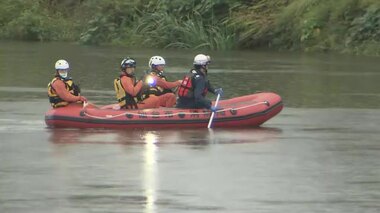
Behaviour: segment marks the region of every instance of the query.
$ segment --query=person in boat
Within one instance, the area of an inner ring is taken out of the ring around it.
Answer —
[[[83,96],[80,95],[80,89],[73,81],[71,77],[68,77],[69,67],[69,63],[65,60],[61,60],[56,61],[55,66],[56,72],[54,77],[48,85],[48,93],[49,101],[53,108],[62,107],[68,105],[69,103],[82,102],[87,102],[87,99]]]
[[[123,59],[121,63],[121,72],[118,78],[114,79],[114,87],[116,92],[116,96],[120,109],[138,109],[155,108],[159,108],[159,98],[155,96],[151,96],[147,97],[142,101],[140,94],[143,88],[145,83],[141,80],[137,81],[135,76],[136,62],[133,58],[128,57]]]
[[[141,95],[141,99],[143,100],[148,97],[155,96],[159,97],[159,106],[164,107],[173,107],[176,103],[176,96],[173,90],[181,84],[181,80],[173,82],[169,82],[165,76],[164,71],[166,63],[164,58],[160,56],[152,56],[149,61],[149,70],[145,72],[144,76],[142,78],[144,82],[147,82],[148,87],[143,89]]]
[[[211,84],[207,77],[208,67],[211,61],[210,56],[202,54],[199,54],[194,57],[193,67],[188,74],[185,75],[180,86],[178,90],[177,108],[203,108],[210,109],[214,111],[218,110],[214,107],[213,107],[210,100],[206,98],[207,91],[215,94],[223,95],[223,91],[222,88],[214,89]]]

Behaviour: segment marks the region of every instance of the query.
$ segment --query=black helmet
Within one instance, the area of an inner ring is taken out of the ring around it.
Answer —
[[[136,61],[132,58],[128,57],[124,59],[123,59],[121,63],[121,69],[124,70],[127,68],[134,67],[136,67]]]

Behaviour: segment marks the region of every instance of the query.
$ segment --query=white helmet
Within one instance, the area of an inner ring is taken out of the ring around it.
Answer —
[[[210,56],[202,54],[199,54],[194,57],[194,61],[193,64],[196,65],[208,65],[211,61],[211,60]]]
[[[55,69],[58,70],[65,69],[69,69],[69,63],[65,60],[61,60],[63,59],[59,60],[55,63]]]
[[[149,63],[149,67],[152,68],[154,68],[151,66],[164,65],[166,64],[164,58],[160,56],[154,56],[150,58]]]

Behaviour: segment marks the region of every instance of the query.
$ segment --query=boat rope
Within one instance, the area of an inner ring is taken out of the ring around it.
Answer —
[[[184,112],[182,111],[174,113],[168,114],[157,114],[159,115],[153,114],[145,114],[129,112],[124,112],[120,114],[114,115],[98,116],[92,115],[86,112],[85,107],[88,105],[84,105],[83,110],[83,114],[87,116],[88,117],[96,119],[111,119],[119,117],[128,115],[150,117],[158,118],[159,117],[165,117],[179,115],[200,115],[211,114],[211,111],[203,112]],[[218,113],[233,110],[235,111],[255,106],[263,104],[269,106],[269,102],[267,101],[261,101],[263,102],[259,102],[252,104],[235,108],[224,108],[216,111],[216,113]]]

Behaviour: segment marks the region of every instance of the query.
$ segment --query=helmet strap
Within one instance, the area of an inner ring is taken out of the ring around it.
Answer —
[[[205,73],[206,76],[208,72],[208,69],[205,67],[207,66],[201,66],[200,70],[204,73]]]

